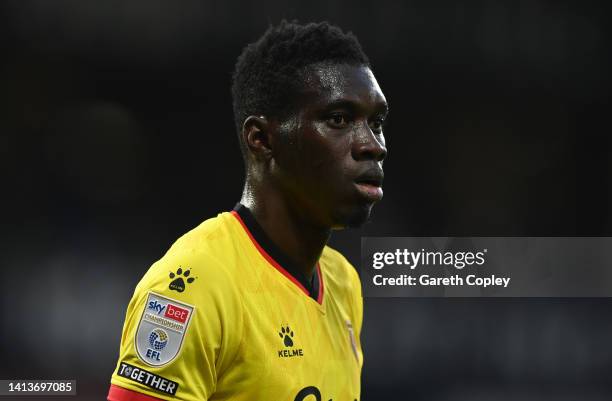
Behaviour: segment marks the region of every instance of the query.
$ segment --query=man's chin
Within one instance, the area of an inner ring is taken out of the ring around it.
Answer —
[[[335,222],[333,229],[337,230],[349,228],[358,228],[364,225],[370,219],[373,203],[368,203],[349,207],[338,210],[334,213],[334,217],[333,221]]]

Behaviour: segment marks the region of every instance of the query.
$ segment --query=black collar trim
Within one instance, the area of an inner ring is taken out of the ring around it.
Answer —
[[[313,275],[312,280],[308,280],[293,261],[279,248],[272,241],[257,222],[255,218],[247,207],[239,203],[232,209],[238,216],[254,241],[256,241],[256,247],[259,247],[273,259],[268,261],[275,267],[283,270],[290,275],[289,279],[299,284],[307,294],[310,297],[320,303],[321,299],[320,270],[318,266]]]

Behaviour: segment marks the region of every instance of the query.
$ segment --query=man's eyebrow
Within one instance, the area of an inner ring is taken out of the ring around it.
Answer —
[[[354,100],[348,99],[337,99],[325,105],[324,109],[329,110],[333,109],[344,108],[353,111],[362,110],[363,108],[360,102]],[[377,102],[374,108],[375,110],[375,114],[387,114],[389,110],[388,104],[382,100],[381,102]]]

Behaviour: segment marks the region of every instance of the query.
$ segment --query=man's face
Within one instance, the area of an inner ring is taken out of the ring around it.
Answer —
[[[283,189],[291,205],[296,206],[295,211],[307,221],[322,227],[341,228],[361,225],[368,219],[373,204],[382,198],[382,164],[387,152],[383,132],[383,124],[388,108],[385,98],[371,70],[366,67],[341,64],[315,64],[304,72],[302,89],[298,94],[296,111],[278,124],[278,143],[274,151],[274,178]]]

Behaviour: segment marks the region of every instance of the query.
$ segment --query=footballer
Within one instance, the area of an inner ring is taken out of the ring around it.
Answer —
[[[242,197],[234,209],[207,220],[177,240],[161,259],[152,265],[137,286],[128,307],[121,340],[120,354],[107,399],[113,401],[187,400],[278,401],[351,401],[360,399],[362,303],[360,282],[356,271],[340,253],[326,246],[332,230],[360,226],[368,219],[373,205],[382,198],[383,162],[387,152],[382,128],[389,108],[367,58],[355,36],[325,22],[302,25],[285,21],[268,29],[258,41],[247,46],[237,60],[232,83],[233,108],[246,174]]]

